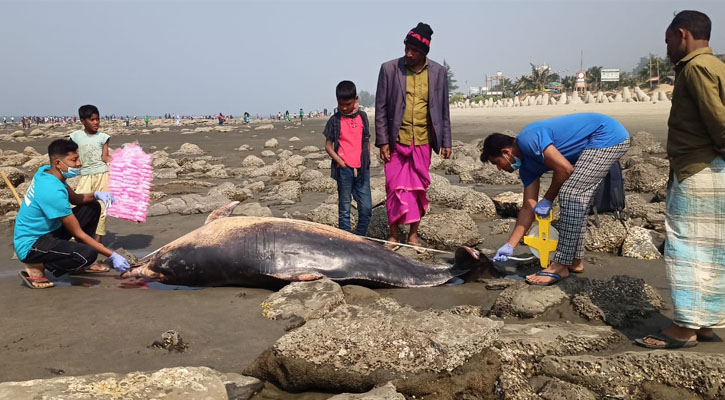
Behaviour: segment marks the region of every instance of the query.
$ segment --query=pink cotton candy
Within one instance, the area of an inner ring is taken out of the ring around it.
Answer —
[[[112,153],[112,159],[109,169],[109,188],[116,202],[108,208],[108,215],[118,218],[132,221],[145,222],[149,204],[149,195],[152,178],[152,157],[144,152],[138,144],[130,143],[123,146]]]

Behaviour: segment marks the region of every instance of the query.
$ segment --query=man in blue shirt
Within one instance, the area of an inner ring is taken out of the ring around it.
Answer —
[[[86,194],[76,194],[66,183],[66,179],[77,176],[81,166],[77,144],[70,140],[59,139],[52,142],[47,149],[51,163],[38,169],[25,195],[16,219],[14,231],[14,247],[19,259],[26,264],[25,270],[19,273],[29,288],[46,288],[54,285],[44,277],[44,270],[48,269],[56,276],[85,269],[98,270],[100,266],[94,264],[99,253],[109,257],[115,270],[122,272],[131,267],[124,258],[93,239],[101,211],[100,200],[107,204],[113,202],[112,194],[105,192],[98,192]],[[77,206],[71,210],[70,204]],[[69,241],[73,236],[77,241]]]
[[[606,176],[613,164],[627,152],[630,144],[628,131],[617,121],[603,114],[587,113],[566,115],[532,123],[524,128],[515,138],[498,133],[491,134],[485,139],[481,156],[481,162],[489,162],[508,172],[518,170],[524,186],[524,201],[515,226],[508,241],[497,252],[494,261],[506,261],[513,253],[514,249],[529,229],[534,219],[534,214],[547,217],[558,194],[561,210],[558,245],[553,259],[546,269],[526,277],[527,283],[537,285],[551,285],[568,276],[570,272],[580,273],[584,267],[582,261],[585,242],[587,212],[594,192]],[[553,170],[552,183],[543,198],[539,200],[540,175]]]

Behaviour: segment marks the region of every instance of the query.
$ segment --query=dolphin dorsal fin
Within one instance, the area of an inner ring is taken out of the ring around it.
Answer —
[[[218,208],[210,213],[204,223],[205,225],[215,220],[227,217],[231,215],[234,209],[240,202],[238,201],[233,201]]]

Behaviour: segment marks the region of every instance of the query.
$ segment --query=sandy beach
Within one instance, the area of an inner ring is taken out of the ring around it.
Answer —
[[[1,237],[5,238],[0,248],[0,382],[111,372],[149,371],[178,366],[207,366],[219,371],[240,373],[288,331],[289,321],[264,319],[259,306],[273,291],[241,287],[187,288],[156,286],[140,288],[129,285],[114,272],[73,276],[56,282],[58,287],[48,290],[30,290],[22,286],[17,274],[23,265],[12,258],[12,223],[6,222],[0,226]],[[147,132],[139,125],[114,130],[128,133],[111,135],[111,147],[136,140],[148,153],[162,149],[171,154],[185,143],[194,143],[228,169],[240,168],[245,157],[253,153],[269,164],[277,158],[261,155],[266,141],[275,137],[280,143],[276,151],[287,149],[298,155],[304,146],[317,146],[324,154],[323,118],[315,118],[298,123],[274,122],[271,129],[258,130],[230,121],[228,132],[188,132],[198,126],[214,127],[213,120],[205,124],[174,126],[152,121],[150,128],[161,127],[169,131]],[[469,143],[490,133],[505,131],[517,132],[530,122],[557,115],[580,112],[595,112],[607,114],[619,120],[630,132],[647,131],[664,144],[667,133],[668,102],[649,103],[590,104],[504,108],[452,109],[451,116],[454,140]],[[630,341],[667,326],[672,313],[663,260],[641,260],[604,253],[587,252],[585,273],[569,279],[609,279],[620,274],[643,279],[657,291],[665,303],[665,309],[649,316],[633,326],[617,329],[630,340],[600,354],[643,351]],[[104,244],[111,249],[123,248],[140,257],[203,224],[207,213],[185,215],[173,214],[150,217],[144,224],[110,219]],[[414,289],[375,289],[381,296],[390,297],[417,310],[444,309],[465,305],[490,309],[501,291],[486,289],[486,283],[472,282],[461,285]],[[328,194],[304,191],[300,200],[290,204],[264,200],[264,194],[275,185],[273,179],[265,182],[265,190],[241,204],[256,202],[269,207],[275,217],[305,215],[325,201]],[[507,233],[490,233],[501,217],[491,218],[474,218],[483,239],[480,249],[496,249],[507,237]],[[165,330],[177,330],[190,347],[184,353],[169,353],[150,347]],[[535,320],[605,325],[600,321],[587,321],[565,304],[551,309]],[[326,399],[334,394],[321,392],[287,393],[267,383],[265,389],[253,399]],[[177,179],[156,179],[152,190],[163,192],[169,197],[206,192],[209,188],[188,187],[182,184],[167,184]],[[0,149],[22,152],[29,145],[44,154],[51,137],[39,137],[20,142],[2,142]],[[448,173],[450,182],[493,196],[504,191],[520,191],[519,185],[462,184]],[[724,353],[725,344],[713,341],[681,352]],[[231,176],[227,178],[194,178],[217,185],[227,182],[238,183],[243,179]],[[372,169],[372,178],[383,177],[382,167]],[[505,321],[512,324],[527,323],[531,320],[513,318]],[[324,158],[306,160],[305,165],[310,168]],[[21,128],[0,127],[1,135]],[[239,151],[239,147],[246,144],[253,150]],[[70,131],[71,127],[62,127],[54,131]],[[725,330],[716,330],[716,334],[725,337]],[[445,261],[450,257],[441,255],[438,260]]]

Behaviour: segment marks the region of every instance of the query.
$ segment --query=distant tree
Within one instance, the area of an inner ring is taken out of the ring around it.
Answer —
[[[547,84],[548,84],[552,82],[561,82],[561,78],[559,74],[555,73],[551,73],[550,75],[549,73],[547,80]]]
[[[443,63],[443,64],[446,70],[447,76],[448,85],[448,89],[449,93],[453,93],[455,90],[459,88],[459,86],[455,84],[457,81],[454,77],[454,75],[449,64],[448,65],[444,58]]]
[[[586,82],[588,86],[589,90],[593,91],[601,89],[600,88],[601,71],[602,67],[600,66],[594,66],[589,68],[586,72]]]
[[[549,66],[536,66],[532,63],[530,63],[532,69],[531,72],[530,79],[536,91],[543,91],[546,84],[550,83],[549,77],[551,70]]]
[[[572,75],[562,77],[561,82],[567,91],[571,91],[574,90],[576,82],[576,76]]]
[[[462,93],[456,93],[452,95],[451,94],[449,101],[450,103],[463,102],[464,102],[466,98],[464,94]]]
[[[364,90],[362,90],[359,94],[359,104],[365,107],[374,107],[375,103],[375,94],[372,94]]]

